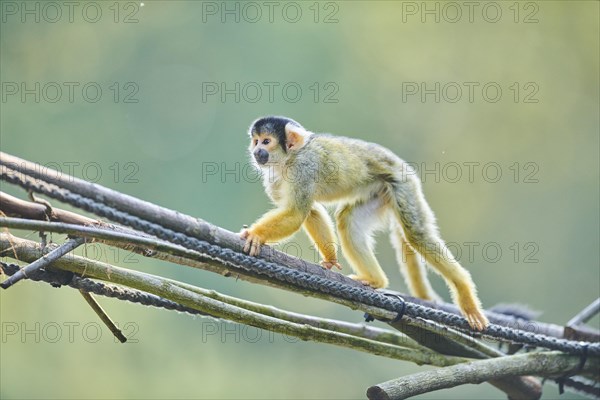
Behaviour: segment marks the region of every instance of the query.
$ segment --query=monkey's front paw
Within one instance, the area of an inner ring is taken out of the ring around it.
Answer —
[[[325,268],[329,270],[331,270],[334,266],[340,270],[343,268],[337,260],[327,261],[323,260],[320,264]]]
[[[243,251],[251,256],[257,256],[260,252],[261,246],[264,242],[259,236],[253,233],[248,229],[243,229],[240,233],[240,237],[246,240],[244,246]]]

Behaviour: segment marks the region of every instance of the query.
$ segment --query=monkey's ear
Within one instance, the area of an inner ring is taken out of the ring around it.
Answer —
[[[286,144],[287,150],[298,150],[303,147],[307,140],[310,135],[310,133],[303,128],[293,124],[289,123],[285,126],[286,136]]]

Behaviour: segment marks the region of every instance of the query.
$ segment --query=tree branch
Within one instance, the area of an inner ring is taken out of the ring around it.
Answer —
[[[432,321],[406,317],[401,321],[389,323],[390,325],[414,339],[420,344],[444,354],[481,359],[500,357],[505,356],[504,353],[476,340],[465,334]],[[542,386],[538,379],[530,376],[509,376],[490,379],[488,383],[505,392],[509,399],[519,399],[526,398],[537,399],[542,395]]]
[[[0,191],[0,210],[7,216],[12,217],[16,217],[34,220],[48,220],[54,222],[63,222],[71,224],[88,225],[98,224],[100,221],[83,216],[79,214],[57,208],[52,207],[51,211],[48,216],[46,207],[42,204],[23,200]]]
[[[379,384],[368,389],[367,396],[370,400],[396,400],[405,399],[416,395],[453,387],[469,383],[478,384],[491,379],[497,379],[503,377],[525,375],[535,375],[551,377],[571,375],[579,373],[580,357],[568,355],[560,352],[538,352],[477,361],[466,364],[461,364],[439,369],[431,370],[399,378]],[[584,370],[589,371],[597,371],[600,366],[600,361],[596,358],[588,360]]]

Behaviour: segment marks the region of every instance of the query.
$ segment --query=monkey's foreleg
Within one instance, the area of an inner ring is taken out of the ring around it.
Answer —
[[[264,215],[249,228],[241,231],[240,237],[246,240],[243,251],[248,253],[252,256],[259,255],[261,245],[267,242],[275,242],[286,238],[299,230],[306,217],[306,213],[304,213],[300,210],[291,208],[280,208],[269,211]]]

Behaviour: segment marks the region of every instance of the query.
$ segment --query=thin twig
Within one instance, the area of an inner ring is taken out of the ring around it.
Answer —
[[[126,343],[127,339],[121,331],[107,314],[97,301],[93,298],[91,294],[83,290],[79,290],[80,293],[89,305],[105,324],[113,334],[121,343]]]
[[[587,321],[600,312],[600,298],[598,298],[586,307],[579,313],[568,322],[566,326],[574,327],[587,322]]]
[[[62,245],[28,265],[13,275],[0,284],[3,289],[7,289],[19,281],[27,277],[27,275],[47,266],[58,259],[76,248],[85,242],[85,238],[74,238],[67,241]]]

